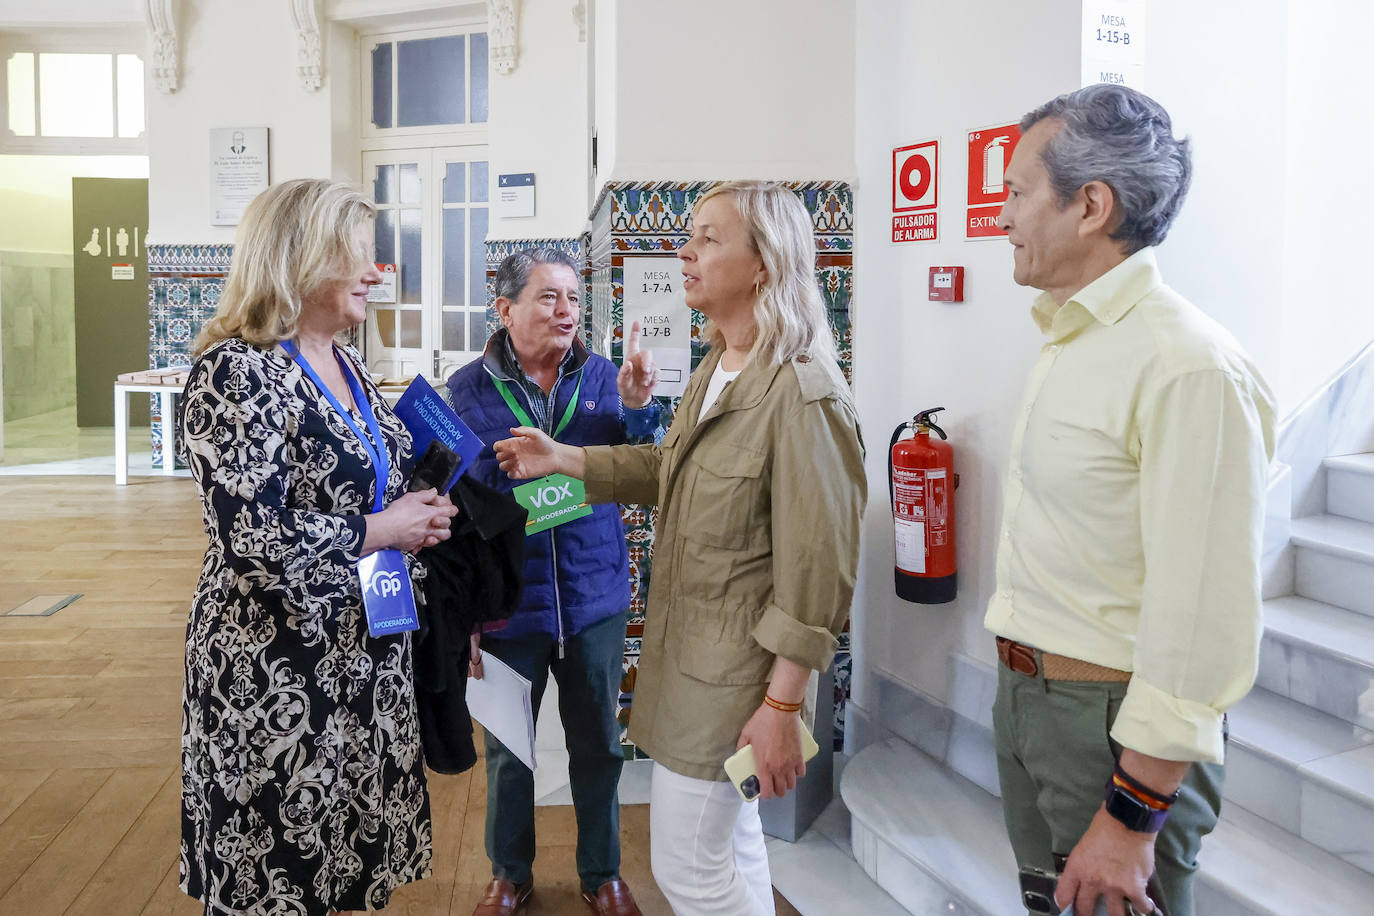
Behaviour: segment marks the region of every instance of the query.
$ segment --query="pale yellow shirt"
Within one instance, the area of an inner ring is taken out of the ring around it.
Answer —
[[[1111,734],[1124,747],[1167,760],[1222,761],[1221,715],[1249,691],[1256,673],[1261,626],[1260,561],[1267,470],[1274,444],[1274,404],[1268,387],[1230,334],[1163,283],[1152,250],[1145,248],[1096,280],[1059,308],[1048,294],[1037,298],[1031,313],[1047,339],[1029,377],[1025,397],[1013,431],[996,567],[997,586],[984,625],[998,635],[1067,656],[1134,673]]]

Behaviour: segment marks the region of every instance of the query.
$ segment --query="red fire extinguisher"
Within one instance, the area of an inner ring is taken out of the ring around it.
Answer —
[[[957,589],[954,495],[959,480],[953,469],[953,448],[946,441],[948,436],[932,419],[942,408],[933,408],[919,412],[913,419],[898,426],[891,438],[888,471],[896,538],[895,588],[898,596],[909,601],[932,604],[949,602],[954,599]],[[914,432],[910,438],[902,438],[907,429]]]

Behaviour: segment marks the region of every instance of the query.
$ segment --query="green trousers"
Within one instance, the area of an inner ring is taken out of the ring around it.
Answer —
[[[1055,855],[1066,857],[1081,838],[1103,801],[1104,787],[1123,749],[1108,736],[1126,692],[1127,684],[1050,680],[1018,674],[999,664],[999,683],[993,714],[1004,815],[1017,863],[1055,872]],[[1213,829],[1219,816],[1224,770],[1220,764],[1193,764],[1183,782],[1178,799],[1156,841],[1156,878],[1164,899],[1155,901],[1165,907],[1169,916],[1193,916],[1191,883],[1202,838]]]

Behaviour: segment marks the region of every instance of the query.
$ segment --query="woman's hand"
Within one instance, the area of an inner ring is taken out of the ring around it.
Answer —
[[[413,552],[447,539],[450,535],[449,522],[459,512],[446,495],[432,489],[406,493],[378,513],[366,516],[367,527],[362,552],[366,554],[383,548],[395,548],[408,552]]]
[[[658,372],[654,365],[652,351],[640,350],[641,326],[637,320],[632,323],[630,334],[625,345],[623,362],[617,377],[617,388],[623,404],[627,407],[637,409],[646,406],[651,399],[653,390],[658,380]]]
[[[495,443],[494,450],[501,470],[513,479],[529,479],[542,477],[556,473],[563,473],[581,479],[585,474],[585,457],[581,448],[560,444],[539,429],[531,427],[517,427],[511,429],[512,437]]]
[[[794,712],[782,712],[764,703],[760,706],[746,724],[737,743],[737,749],[752,744],[762,798],[781,797],[796,787],[797,779],[805,775],[806,765],[802,758],[799,715]]]

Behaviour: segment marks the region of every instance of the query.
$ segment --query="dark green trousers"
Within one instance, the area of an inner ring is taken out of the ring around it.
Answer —
[[[584,887],[593,890],[619,875],[620,860],[618,784],[624,760],[617,715],[624,654],[627,614],[622,612],[590,626],[566,640],[565,658],[558,659],[556,640],[548,634],[533,634],[509,640],[484,637],[482,648],[531,680],[533,709],[536,720],[550,671],[559,686],[559,711],[570,759],[569,772],[577,830],[576,865]],[[536,851],[534,773],[488,732],[486,738],[487,808],[485,842],[494,875],[519,884],[530,878]]]
[[[993,714],[1004,815],[1017,863],[1055,872],[1055,854],[1067,856],[1085,832],[1104,799],[1104,787],[1123,749],[1108,736],[1128,686],[1124,683],[1054,681],[1018,674],[999,664],[999,683]],[[1156,874],[1169,916],[1193,916],[1191,885],[1202,838],[1213,829],[1219,816],[1224,770],[1220,764],[1195,764],[1189,770],[1169,818],[1156,841]]]

